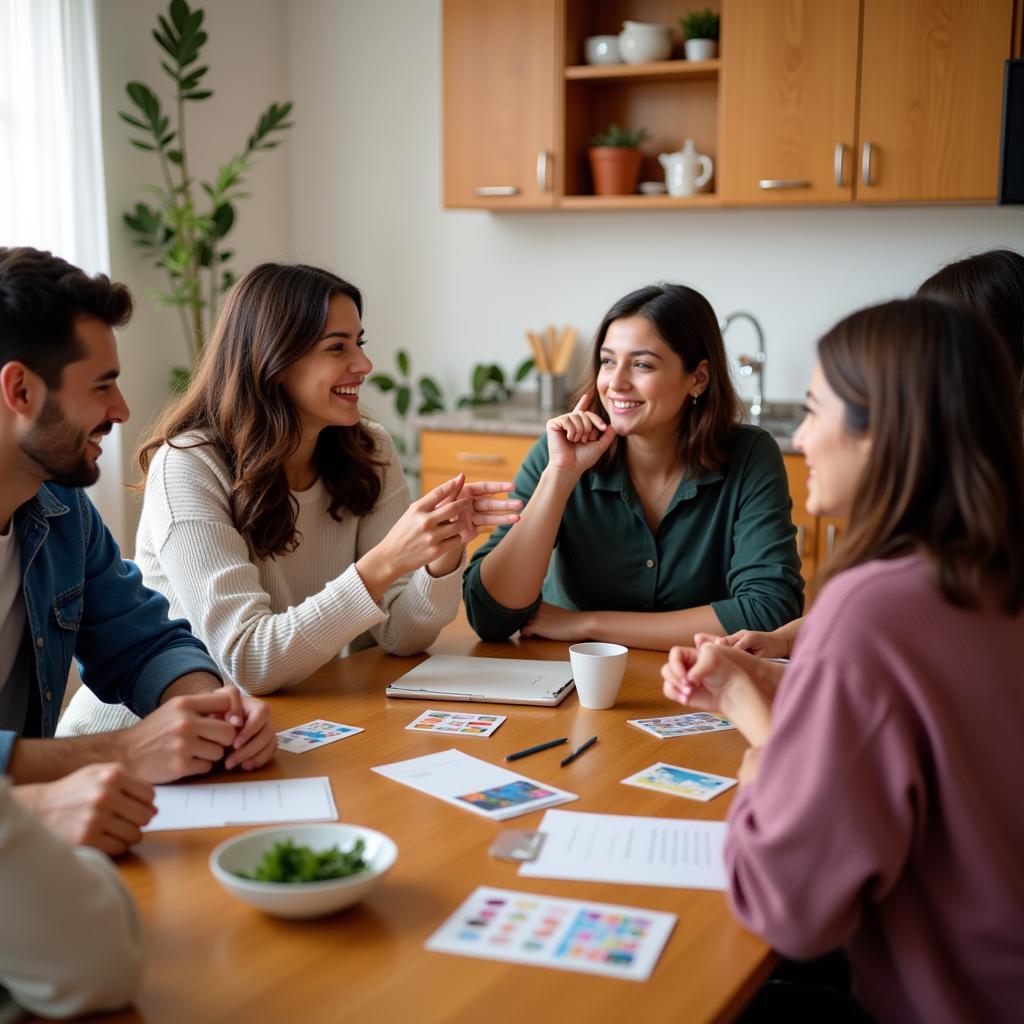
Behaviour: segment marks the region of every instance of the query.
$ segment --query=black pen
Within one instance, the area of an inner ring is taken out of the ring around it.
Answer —
[[[593,745],[598,740],[596,735],[588,739],[559,763],[563,768]]]
[[[567,737],[562,737],[506,755],[505,760],[512,761],[529,755],[567,742]]]

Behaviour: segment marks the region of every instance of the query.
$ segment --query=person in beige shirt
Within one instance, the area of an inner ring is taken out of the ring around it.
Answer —
[[[140,980],[143,964],[142,936],[136,907],[106,855],[94,849],[71,846],[49,830],[17,799],[8,779],[0,777],[0,1014],[0,1022],[17,1019],[23,1009],[45,1017],[65,1018],[87,1013],[120,1009],[132,999]],[[121,771],[115,765],[92,765],[68,776]]]
[[[423,651],[458,611],[465,544],[483,526],[516,522],[521,502],[492,496],[512,487],[508,481],[467,484],[461,475],[413,502],[387,431],[362,416],[359,389],[373,366],[363,351],[362,298],[357,288],[328,272],[303,265],[264,264],[254,269],[232,290],[190,389],[166,414],[139,455],[147,479],[135,554],[146,584],[168,597],[172,614],[186,617],[226,677],[250,694],[266,694],[300,681],[367,634],[388,652],[405,657]],[[134,720],[127,708],[104,705],[91,694],[79,690],[61,721],[60,734],[71,735],[124,727]]]

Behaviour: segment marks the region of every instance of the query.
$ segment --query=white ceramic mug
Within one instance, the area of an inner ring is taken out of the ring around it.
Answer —
[[[581,706],[590,709],[606,709],[614,706],[625,671],[628,652],[628,648],[619,644],[599,642],[586,642],[571,646],[569,650],[575,685]]]

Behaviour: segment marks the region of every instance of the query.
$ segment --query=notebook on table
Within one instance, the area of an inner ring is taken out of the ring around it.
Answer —
[[[430,657],[388,686],[385,693],[390,697],[429,700],[445,700],[554,706],[560,703],[574,687],[570,662],[489,658],[436,655]]]

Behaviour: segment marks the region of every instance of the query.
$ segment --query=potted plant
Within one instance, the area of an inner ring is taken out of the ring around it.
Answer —
[[[709,8],[693,11],[679,19],[685,42],[684,47],[686,59],[692,61],[699,61],[712,59],[718,56],[718,43],[720,28],[720,16]]]
[[[617,124],[610,124],[608,129],[593,138],[588,153],[593,178],[595,195],[616,195],[631,194],[636,191],[642,160],[640,146],[648,135],[647,130],[643,128],[633,130],[620,128]]]

